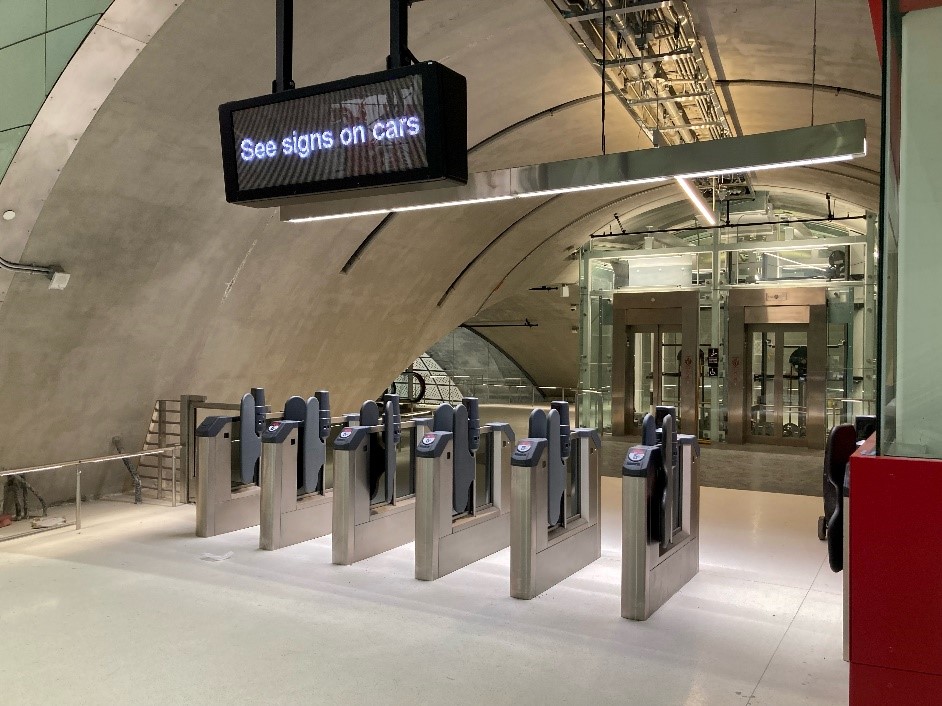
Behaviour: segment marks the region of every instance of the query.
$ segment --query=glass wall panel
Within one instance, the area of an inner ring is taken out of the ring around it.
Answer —
[[[942,91],[936,74],[942,57],[942,7],[909,12],[901,17],[891,9],[886,47],[886,103],[883,178],[884,189],[881,251],[883,288],[882,305],[881,415],[880,453],[901,456],[942,458],[942,427],[939,423],[939,400],[942,387],[942,329],[938,325],[938,286],[942,244],[938,231],[942,222],[942,178],[939,167],[942,162],[942,140],[938,128],[938,116],[942,110]]]
[[[112,0],[0,0],[0,181],[4,177],[18,148],[47,97],[76,51],[111,4]]]

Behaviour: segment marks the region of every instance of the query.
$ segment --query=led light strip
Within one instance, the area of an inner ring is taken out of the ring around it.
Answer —
[[[642,151],[473,174],[468,185],[447,189],[439,197],[446,200],[376,207],[391,196],[377,193],[378,204],[367,191],[349,201],[321,201],[282,207],[283,219],[288,222],[303,223],[389,214],[494,202],[665,182],[674,178],[711,227],[717,224],[716,216],[690,180],[751,171],[791,168],[847,161],[866,155],[865,123],[861,120],[730,139],[740,153],[760,155],[765,151],[773,159],[781,159],[791,149],[823,152],[830,148],[841,153],[808,158],[724,167],[672,175],[671,161],[663,161],[662,153],[676,149],[677,162],[721,160],[729,163],[728,150],[714,154],[717,141],[661,148],[652,159]],[[595,183],[549,188],[538,188],[549,184],[533,183],[540,180],[560,182],[570,172],[573,178],[585,173],[596,179]],[[650,173],[663,170],[661,175],[630,179],[618,178],[633,170]],[[435,198],[435,191],[401,194],[411,200]],[[531,183],[533,190],[527,191],[519,185]],[[373,207],[357,209],[356,201]],[[492,193],[476,195],[475,190]]]
[[[717,222],[715,215],[704,200],[702,195],[698,189],[694,188],[686,178],[677,176],[675,179],[687,196],[689,200],[693,203],[710,226],[715,226]]]
[[[561,188],[484,197],[473,199],[466,199],[379,209],[352,211],[344,213],[293,218],[286,221],[292,223],[303,223],[388,214],[496,202],[527,198],[553,196],[569,193],[639,185],[643,184],[667,182],[668,177],[657,177]]]

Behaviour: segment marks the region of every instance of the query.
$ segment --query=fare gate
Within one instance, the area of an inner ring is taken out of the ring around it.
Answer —
[[[438,407],[433,417],[431,430],[425,433],[417,447],[417,470],[415,532],[416,550],[415,573],[416,579],[432,581],[510,546],[510,478],[509,457],[503,452],[506,445],[514,443],[514,433],[508,424],[492,423],[480,428],[477,398],[466,398],[457,407],[445,404]]]
[[[518,440],[511,458],[511,596],[522,599],[533,598],[594,561],[601,556],[599,451],[602,442],[596,429],[570,429],[568,402],[553,402],[549,413],[537,408],[531,413],[527,438]]]

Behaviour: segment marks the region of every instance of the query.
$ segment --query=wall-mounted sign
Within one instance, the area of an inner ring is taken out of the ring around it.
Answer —
[[[434,181],[467,182],[467,91],[465,78],[436,62],[426,63],[224,104],[219,109],[226,196],[228,201],[266,207],[292,197],[355,189]]]
[[[707,375],[709,377],[718,377],[719,365],[719,348],[711,347],[708,348],[707,361],[707,366],[708,370]]]

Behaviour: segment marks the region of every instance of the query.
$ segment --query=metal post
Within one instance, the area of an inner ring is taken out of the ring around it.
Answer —
[[[712,247],[711,304],[711,327],[710,336],[711,346],[719,351],[722,346],[725,350],[721,360],[718,365],[717,376],[710,379],[710,414],[709,435],[710,443],[719,444],[720,419],[721,415],[720,404],[720,382],[719,371],[720,365],[725,365],[730,356],[728,339],[723,346],[722,313],[722,308],[720,284],[721,271],[720,258],[721,254],[720,249],[721,230],[718,224],[712,231]]]
[[[273,83],[272,92],[277,93],[296,88],[292,76],[293,42],[293,0],[276,0],[276,77]]]
[[[164,448],[166,445],[166,400],[158,400],[157,406],[158,418],[158,439],[157,444],[158,448]],[[157,500],[161,500],[163,496],[164,458],[164,454],[157,455],[158,471]]]
[[[180,425],[181,443],[183,447],[180,460],[183,498],[186,503],[195,502],[197,481],[196,476],[196,459],[197,447],[195,434],[197,410],[200,403],[206,402],[207,397],[198,395],[182,395],[180,403]]]
[[[176,507],[177,503],[177,456],[176,458],[177,451],[175,450],[171,452],[172,476],[171,499],[172,507]]]
[[[408,10],[411,0],[390,0],[390,53],[387,59],[387,69],[393,69],[410,65],[408,45]]]
[[[82,471],[80,466],[76,466],[76,499],[75,522],[76,531],[81,530],[81,505],[82,501],[81,494],[81,475]]]

